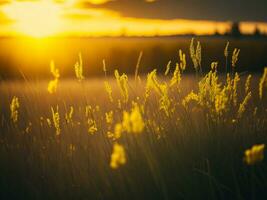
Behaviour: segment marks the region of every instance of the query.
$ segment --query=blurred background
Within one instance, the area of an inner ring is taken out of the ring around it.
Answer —
[[[226,43],[230,41],[230,57],[234,48],[241,48],[237,71],[261,72],[264,66],[267,66],[267,17],[265,13],[267,9],[267,2],[263,0],[230,0],[220,1],[204,0],[200,2],[196,0],[0,0],[0,78],[5,80],[12,79],[19,79],[24,77],[36,79],[50,78],[49,62],[53,60],[63,76],[67,78],[73,76],[73,67],[78,58],[78,53],[82,55],[85,73],[86,77],[93,77],[103,75],[102,68],[103,58],[111,75],[114,69],[133,74],[140,52],[143,52],[139,72],[144,73],[156,68],[160,71],[164,71],[168,62],[172,61],[173,68],[178,58],[178,52],[181,48],[187,55],[188,71],[192,73],[193,69],[189,54],[190,39],[194,37],[202,43],[202,63],[204,70],[209,70],[211,61],[219,61],[219,71],[225,72],[225,59],[223,54]]]

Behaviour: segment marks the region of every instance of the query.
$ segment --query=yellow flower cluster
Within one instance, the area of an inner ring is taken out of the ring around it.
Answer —
[[[84,79],[83,72],[83,65],[81,53],[79,53],[79,61],[76,62],[74,66],[75,72],[75,74],[78,80],[81,81]]]
[[[264,87],[267,88],[267,67],[265,67],[264,70],[264,72],[260,80],[259,87],[259,96],[261,100],[263,97],[263,91]]]
[[[247,165],[254,165],[259,162],[261,162],[264,158],[264,153],[265,145],[263,144],[259,144],[261,145],[254,145],[251,149],[247,149],[245,152],[244,156],[244,160]]]
[[[54,79],[54,80],[49,81],[48,88],[47,89],[50,94],[55,93],[57,89],[58,83],[58,79]]]
[[[113,111],[111,111],[106,113],[105,112],[106,121],[108,124],[112,124],[113,122]]]
[[[221,95],[221,85],[218,81],[217,71],[210,71],[199,83],[199,92],[198,97],[199,95],[199,101],[200,105],[207,105],[207,107],[211,107],[215,105],[215,100],[217,95]]]
[[[179,85],[181,81],[181,73],[180,66],[177,62],[176,67],[173,73],[173,76],[170,82],[170,87],[171,87],[176,84],[179,86]]]
[[[179,49],[179,60],[176,64],[172,77],[162,79],[157,74],[157,70],[155,69],[147,75],[145,90],[145,100],[144,105],[140,104],[141,100],[137,96],[135,101],[139,104],[133,102],[132,106],[130,110],[123,110],[128,107],[129,97],[129,91],[128,78],[126,74],[120,75],[117,69],[114,73],[122,98],[115,99],[110,83],[105,78],[104,86],[109,98],[110,102],[118,102],[118,109],[111,110],[102,115],[99,122],[95,120],[100,116],[94,114],[100,110],[99,105],[94,108],[90,106],[86,106],[85,111],[85,122],[77,122],[78,125],[85,125],[89,134],[93,135],[100,129],[104,131],[113,142],[117,142],[121,139],[122,134],[129,133],[135,135],[139,135],[144,131],[145,127],[149,127],[157,134],[158,138],[162,137],[166,126],[159,125],[157,120],[153,119],[155,113],[150,113],[149,108],[145,107],[148,97],[155,97],[150,94],[155,93],[156,102],[159,110],[163,110],[168,117],[171,115],[173,120],[179,123],[180,117],[172,114],[179,109],[181,105],[185,107],[185,112],[189,111],[189,104],[199,106],[193,111],[203,111],[205,117],[212,120],[208,121],[211,122],[230,122],[230,124],[239,123],[243,118],[249,102],[252,97],[251,88],[251,82],[252,76],[248,75],[246,79],[243,91],[245,94],[243,99],[238,98],[240,77],[238,73],[227,74],[226,82],[220,81],[217,70],[218,68],[218,62],[211,63],[211,69],[207,74],[199,77],[197,90],[194,92],[193,90],[180,101],[176,101],[173,93],[175,84],[178,88],[178,95],[182,94],[179,89],[181,82],[183,73],[186,68],[186,58],[183,52]],[[244,160],[248,165],[252,165],[263,160],[264,156],[264,144],[260,145],[254,145],[252,148],[245,151]],[[114,169],[126,163],[125,149],[122,145],[115,143],[113,147],[110,163],[110,167]],[[190,54],[197,73],[201,71],[201,46],[199,41],[195,48],[194,39],[192,39],[190,47]],[[52,115],[51,119],[47,118],[46,121],[48,126],[55,129],[56,135],[60,135],[62,126],[58,105],[55,109],[51,106]],[[47,88],[49,93],[56,93],[60,74],[53,61],[50,64],[50,69],[53,79],[49,83]],[[20,104],[18,98],[14,96],[10,105],[10,118],[14,123],[18,122]],[[76,78],[81,82],[84,78],[82,57],[80,53],[78,62],[74,65]],[[264,90],[267,86],[267,66],[259,82],[259,96],[261,100],[265,94]],[[71,124],[74,128],[73,117],[74,109],[72,105],[65,114],[66,123]],[[234,49],[232,56],[232,67],[235,68],[240,51],[239,49]],[[139,58],[136,69],[135,80],[138,78],[138,70],[142,54],[141,52]],[[224,54],[226,58],[229,56],[229,41],[225,47]],[[171,62],[170,60],[166,67],[165,75],[170,74]],[[29,133],[33,127],[30,121],[24,132]],[[113,123],[118,116],[113,116],[119,113],[123,115],[118,123]],[[105,62],[103,59],[103,70],[106,76],[107,71]],[[147,116],[145,122],[144,117],[145,111],[148,111]],[[253,114],[255,116],[258,108],[255,107]],[[70,149],[74,151],[76,147],[71,145]],[[44,124],[45,120],[42,116],[42,127]],[[106,122],[105,126],[101,126],[102,121]]]
[[[238,84],[240,80],[238,73],[235,73],[235,75],[232,79],[228,73],[225,85],[222,85],[218,77],[217,72],[217,68],[218,62],[211,63],[211,71],[202,78],[199,82],[198,93],[194,93],[192,90],[187,96],[186,95],[182,101],[182,105],[186,108],[188,108],[188,104],[192,101],[195,101],[196,103],[204,108],[209,110],[209,115],[213,119],[221,119],[222,116],[230,110],[232,106],[237,107],[238,97],[237,99]],[[240,119],[245,111],[247,105],[250,98],[251,98],[250,85],[251,76],[248,76],[245,84],[246,90],[245,88],[246,95],[243,101],[241,102],[237,111],[237,117]]]
[[[60,117],[58,109],[58,105],[55,111],[53,107],[51,107],[52,114],[53,124],[56,130],[56,135],[60,135],[61,131],[60,124]]]
[[[115,124],[113,133],[109,131],[108,132],[108,137],[115,139],[113,140],[120,138],[123,132],[133,133],[134,134],[138,134],[142,133],[145,127],[145,123],[142,116],[141,112],[141,108],[135,103],[133,103],[133,106],[130,113],[126,111],[123,112],[123,121]],[[109,121],[110,121],[109,117],[106,113],[106,120]]]
[[[171,61],[169,61],[166,66],[166,69],[164,74],[166,77],[169,73],[171,64]]]
[[[240,80],[238,73],[235,73],[235,76],[233,80],[233,87],[232,85],[233,90],[231,91],[233,91],[232,95],[234,106],[238,105],[237,104],[237,87],[238,83]]]
[[[104,81],[104,83],[105,89],[108,94],[108,95],[110,102],[113,102],[112,91],[112,89],[110,85],[107,81]]]
[[[179,86],[179,85],[181,81],[181,77],[182,73],[186,68],[186,63],[185,54],[181,51],[183,50],[179,50],[179,56],[180,62],[176,63],[176,67],[173,73],[172,79],[170,81],[170,87],[171,87],[176,84]],[[169,64],[167,66],[168,68],[166,70],[165,75],[167,75],[169,71],[170,65],[169,67],[170,61]]]
[[[182,100],[182,105],[187,108],[189,103],[189,102],[194,101],[198,102],[199,100],[198,95],[192,91]]]
[[[116,142],[113,146],[113,151],[111,155],[110,166],[112,169],[116,169],[120,166],[125,164],[126,162],[126,154],[123,146],[117,143]]]
[[[180,48],[179,52],[180,64],[179,63],[181,71],[184,71],[186,68],[186,57],[185,52],[184,54]]]
[[[245,84],[245,93],[248,93],[250,89],[251,80],[252,76],[250,73],[247,77]]]
[[[107,76],[107,72],[106,63],[104,59],[103,58],[102,64],[103,62],[103,71],[105,75],[105,78]]]
[[[10,117],[13,122],[16,123],[18,122],[18,114],[19,114],[18,110],[20,105],[19,102],[18,97],[14,96],[12,99],[10,106],[10,113],[11,111]]]
[[[224,89],[218,92],[215,97],[215,112],[216,112],[218,116],[222,116],[227,107],[228,99],[226,92],[226,88],[224,88]]]
[[[47,89],[50,94],[55,93],[57,89],[59,77],[60,77],[59,71],[60,70],[56,68],[54,62],[55,61],[51,61],[50,66],[50,71],[52,74],[54,78],[53,80],[49,81]]]
[[[72,120],[74,109],[72,105],[70,108],[70,110],[67,114],[66,112],[65,116],[66,121],[68,124],[73,122],[72,121]]]
[[[156,69],[155,69],[147,75],[146,89],[145,96],[145,100],[149,97],[152,90],[152,89],[155,90],[158,95],[160,95],[159,104],[160,104],[159,108],[164,111],[167,116],[169,116],[169,110],[171,102],[170,101],[168,94],[168,85],[165,83],[160,84],[158,80],[157,79],[157,73]]]
[[[110,131],[107,132],[107,135],[108,137],[113,139],[114,140],[119,139],[121,136],[123,131],[124,131],[123,127],[121,123],[117,123],[116,125],[115,123],[114,131],[113,133]]]
[[[115,77],[117,81],[117,84],[120,90],[121,94],[123,97],[125,103],[127,103],[129,98],[128,89],[128,78],[126,74],[119,75],[119,74],[118,70],[115,70],[114,75],[115,73]]]
[[[229,54],[229,41],[228,41],[225,47],[224,52],[224,56],[227,58]]]
[[[240,119],[245,111],[246,109],[246,105],[247,105],[249,100],[250,100],[252,96],[251,92],[249,92],[245,97],[243,101],[240,105],[237,113],[237,118],[239,118]]]
[[[143,120],[141,112],[140,107],[135,103],[132,108],[131,113],[129,113],[125,111],[123,113],[123,120],[122,125],[125,130],[129,133],[131,133],[138,134],[142,132],[145,126],[144,120]]]
[[[194,44],[195,42],[193,41],[195,41],[193,37],[190,44],[190,55],[193,62],[194,67],[197,73],[202,71],[201,66],[201,45],[199,41],[197,41],[197,44],[196,49]]]
[[[236,67],[236,63],[237,63],[240,51],[240,49],[235,48],[232,55],[232,67],[235,68]]]
[[[88,133],[92,135],[98,130],[96,125],[96,121],[92,119],[88,119],[87,121],[89,128],[88,129]]]

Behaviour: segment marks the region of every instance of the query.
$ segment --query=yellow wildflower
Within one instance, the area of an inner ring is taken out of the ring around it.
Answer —
[[[103,70],[106,78],[107,74],[107,70],[105,61],[104,58],[102,62],[103,64]]]
[[[109,138],[113,138],[114,134],[110,131],[107,131],[107,137]]]
[[[224,52],[224,56],[227,58],[229,54],[229,49],[228,51],[229,47],[229,41],[228,41],[225,47]]]
[[[195,50],[194,39],[193,37],[190,44],[190,55],[193,62],[194,67],[197,73],[200,69],[200,73],[202,71],[201,66],[201,45],[199,41],[197,41],[197,45]]]
[[[250,88],[251,80],[252,76],[253,75],[249,74],[246,80],[245,85],[245,93],[249,93],[248,92]]]
[[[195,94],[192,90],[182,101],[182,105],[185,107],[187,107],[188,103],[192,101],[192,100],[198,102],[199,99],[197,94]]]
[[[145,125],[143,120],[139,106],[136,103],[133,108],[130,116],[130,120],[132,125],[132,131],[133,133],[137,133],[137,134],[142,132],[144,128]]]
[[[226,45],[224,50],[225,62],[225,69],[227,73],[228,70],[228,63],[229,49],[229,40]]]
[[[93,110],[91,106],[89,105],[88,104],[85,108],[85,116],[88,117],[89,117],[90,114],[92,114],[92,110]]]
[[[226,89],[224,88],[221,92],[217,92],[219,93],[215,96],[215,109],[216,113],[220,116],[222,115],[224,111],[226,111],[227,106],[228,98],[226,94]]]
[[[59,69],[55,67],[55,66],[53,59],[50,63],[50,71],[55,79],[59,79],[60,76]]]
[[[53,107],[51,107],[52,114],[53,124],[56,130],[56,135],[60,135],[61,131],[60,124],[60,116],[58,110],[58,105],[55,111]]]
[[[72,121],[73,114],[74,110],[73,106],[71,106],[70,109],[69,113],[67,113],[65,114],[65,118],[67,123],[71,123]]]
[[[57,91],[58,83],[58,79],[54,79],[54,80],[49,81],[47,89],[50,94],[52,94],[56,92]]]
[[[143,51],[141,51],[138,58],[135,70],[135,83],[137,81],[138,73],[141,61],[143,55]]]
[[[98,130],[95,124],[93,125],[88,128],[88,133],[92,135]]]
[[[179,65],[182,72],[186,69],[186,60],[185,53],[183,53],[181,49],[179,51],[180,65]]]
[[[106,113],[105,112],[106,121],[108,124],[112,124],[113,122],[113,111],[111,111]]]
[[[115,123],[114,132],[114,133],[110,131],[107,131],[107,135],[108,137],[113,139],[114,140],[119,139],[121,136],[123,131],[123,127],[121,123],[117,123],[116,125]]]
[[[81,81],[84,79],[83,72],[83,65],[81,53],[79,53],[79,61],[76,62],[74,66],[75,70],[75,74],[78,80]]]
[[[119,123],[118,122],[115,126],[114,131],[114,138],[118,139],[119,138],[120,138],[123,131],[123,126]]]
[[[112,89],[110,85],[107,81],[104,81],[104,83],[105,89],[108,94],[108,95],[110,102],[113,102],[112,91]]]
[[[232,96],[233,98],[233,102],[236,107],[237,103],[237,85],[240,80],[238,73],[235,73],[235,76],[233,82],[233,92]]]
[[[124,130],[130,133],[133,133],[138,134],[142,132],[145,126],[144,121],[142,117],[141,111],[139,106],[136,104],[134,104],[133,109],[132,107],[131,113],[124,111],[123,115],[123,119],[122,126]]]
[[[192,38],[190,45],[190,54],[194,67],[196,71],[197,73],[198,71],[198,62],[196,56],[194,44],[194,38]]]
[[[169,113],[169,108],[171,103],[168,94],[168,88],[166,83],[162,83],[161,85],[157,79],[157,73],[156,69],[155,69],[147,75],[146,89],[145,94],[145,100],[149,97],[151,90],[152,89],[153,89],[159,94],[161,98],[159,99],[160,109],[160,110],[164,110],[164,111],[168,117]]]
[[[264,70],[264,72],[260,80],[259,87],[259,96],[261,100],[263,96],[263,88],[266,87],[267,87],[267,67],[265,67]]]
[[[51,121],[48,117],[46,120],[48,126],[51,127],[52,125]]]
[[[49,81],[47,89],[50,94],[55,93],[57,89],[59,77],[60,77],[59,71],[60,70],[56,68],[54,62],[55,61],[51,61],[50,66],[50,70],[54,78],[53,80]]]
[[[247,165],[253,165],[257,163],[262,161],[264,158],[264,151],[265,145],[263,144],[259,144],[261,145],[255,145],[250,149],[248,149],[245,151],[244,160]]]
[[[98,130],[96,124],[95,120],[91,119],[87,119],[89,120],[87,122],[89,126],[88,131],[88,133],[92,135]]]
[[[200,68],[201,71],[201,45],[199,41],[197,42],[196,53],[196,58],[198,62],[198,65]]]
[[[238,118],[241,118],[244,112],[245,112],[246,106],[248,103],[248,102],[252,95],[251,96],[251,92],[249,92],[246,96],[243,101],[240,105],[238,111]]]
[[[211,70],[213,71],[217,71],[218,63],[219,62],[212,62],[211,65]]]
[[[126,112],[128,111],[123,111],[123,117],[122,126],[125,131],[130,133],[131,131],[131,124],[130,117],[130,113]]]
[[[124,165],[126,162],[126,157],[125,153],[126,154],[123,146],[117,143],[116,142],[113,146],[113,151],[111,155],[110,166],[113,169],[117,169],[120,165]]]
[[[128,78],[126,74],[119,75],[119,74],[118,70],[115,70],[114,75],[115,73],[115,77],[117,81],[117,84],[120,90],[122,97],[123,95],[124,101],[126,104],[128,101],[129,96],[128,91]]]
[[[166,69],[164,75],[167,76],[170,70],[171,61],[170,60],[166,66]]]
[[[173,76],[170,82],[170,87],[171,87],[176,84],[179,86],[179,85],[181,81],[181,73],[180,69],[179,64],[176,64],[176,67],[174,73],[173,71]]]
[[[18,119],[18,114],[19,114],[18,110],[20,105],[19,102],[18,97],[14,96],[12,99],[10,106],[10,110],[11,114],[10,116],[11,120],[15,123],[17,123]]]
[[[237,63],[240,51],[240,49],[235,48],[232,55],[232,67],[235,68],[236,67],[236,63]]]

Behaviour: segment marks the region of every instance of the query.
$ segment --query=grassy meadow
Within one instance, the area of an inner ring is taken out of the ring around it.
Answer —
[[[54,60],[56,65],[60,70],[60,74],[65,78],[73,78],[73,65],[77,59],[77,54],[81,51],[84,64],[84,73],[88,78],[103,76],[102,65],[102,61],[104,58],[109,71],[112,72],[117,69],[121,72],[127,73],[127,75],[134,74],[137,60],[141,50],[143,54],[140,66],[140,72],[147,73],[155,69],[164,74],[166,64],[171,60],[174,66],[178,60],[177,53],[180,48],[186,55],[190,55],[189,48],[191,37],[179,37],[173,37],[129,38],[125,37],[117,38],[46,38],[42,39],[26,38],[0,38],[0,48],[4,50],[0,52],[0,79],[16,79],[21,78],[21,72],[28,78],[37,80],[50,78],[49,65],[50,60]],[[225,59],[223,52],[227,41],[230,41],[229,49],[232,53],[235,47],[241,49],[238,64],[237,71],[242,72],[248,71],[261,73],[264,66],[267,66],[266,56],[267,46],[267,40],[263,38],[254,38],[210,37],[200,37],[197,39],[201,42],[203,55],[202,64],[203,70],[207,73],[210,69],[210,64],[215,61],[219,62],[221,66],[217,71],[225,72],[224,67]],[[194,73],[194,67],[188,67],[185,73]]]
[[[264,146],[267,142],[267,68],[262,68],[260,73],[236,73],[243,70],[239,65],[239,49],[222,48],[222,62],[212,62],[208,65],[203,65],[202,58],[210,56],[201,52],[201,44],[192,39],[189,50],[177,52],[176,61],[157,71],[152,69],[146,74],[139,74],[141,58],[137,63],[131,76],[111,68],[104,62],[100,68],[103,74],[101,78],[88,78],[84,72],[84,58],[81,54],[72,68],[72,78],[65,79],[56,62],[51,62],[50,67],[46,69],[51,79],[18,80],[0,81],[0,199],[133,199],[137,200],[148,199],[267,199],[267,165]],[[195,71],[192,75],[189,71]]]

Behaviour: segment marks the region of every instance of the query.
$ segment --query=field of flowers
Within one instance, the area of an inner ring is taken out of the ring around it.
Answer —
[[[111,72],[103,59],[103,78],[87,79],[83,72],[83,62],[81,54],[73,68],[75,80],[67,80],[60,76],[60,72],[53,60],[50,65],[51,81],[8,81],[0,83],[0,199],[267,199],[267,164],[264,157],[267,140],[267,68],[263,69],[263,74],[236,73],[238,65],[239,49],[229,52],[229,42],[224,49],[225,63],[212,62],[208,73],[202,73],[202,61],[201,44],[193,39],[190,46],[190,55],[185,55],[180,49],[178,55],[179,63],[168,63],[164,74],[158,74],[156,69],[146,75],[139,75],[141,53],[137,63],[135,75],[130,77],[118,71]],[[191,75],[185,73],[190,66],[194,68],[196,73]],[[218,74],[218,68],[225,68],[225,74]]]

